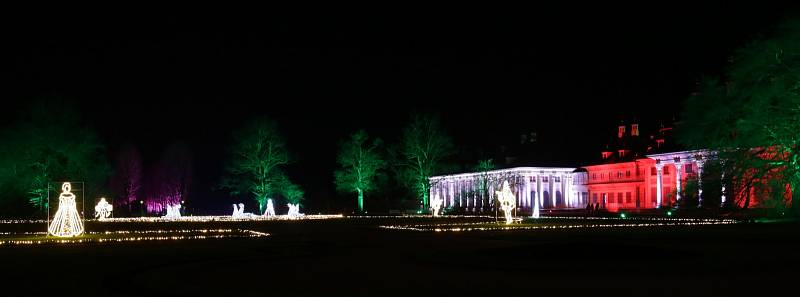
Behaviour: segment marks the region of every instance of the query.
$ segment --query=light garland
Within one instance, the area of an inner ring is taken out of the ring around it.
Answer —
[[[650,223],[632,223],[612,224],[608,223],[600,224],[573,224],[551,225],[527,226],[523,225],[513,226],[472,227],[468,226],[491,224],[486,222],[468,223],[453,223],[431,224],[398,225],[378,226],[384,229],[405,230],[427,232],[442,232],[449,231],[453,232],[466,231],[481,231],[504,230],[527,230],[550,229],[594,228],[636,227],[673,226],[721,225],[739,223],[735,220],[729,219],[713,219],[677,220],[663,219],[664,222]],[[458,227],[449,227],[451,226],[460,226]]]
[[[94,232],[87,232],[86,235],[135,235],[116,238],[76,238],[72,239],[52,238],[48,238],[37,240],[0,240],[0,245],[50,244],[54,243],[58,244],[69,243],[94,243],[117,242],[148,241],[178,240],[201,239],[228,238],[256,238],[270,236],[268,233],[250,230],[238,229],[201,229],[197,230],[168,230],[116,231]],[[180,235],[162,236],[141,236],[144,234],[176,234]],[[16,233],[10,235],[29,235],[33,234],[40,235],[44,232],[27,233]],[[184,235],[180,233],[201,233],[197,235]]]

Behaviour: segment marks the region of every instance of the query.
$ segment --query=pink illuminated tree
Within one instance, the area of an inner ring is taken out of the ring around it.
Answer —
[[[120,199],[116,199],[116,204],[128,209],[129,213],[132,212],[132,207],[140,197],[142,186],[142,173],[143,167],[141,155],[136,147],[132,145],[126,145],[119,152],[115,161],[115,166],[112,181],[112,187],[114,191]]]

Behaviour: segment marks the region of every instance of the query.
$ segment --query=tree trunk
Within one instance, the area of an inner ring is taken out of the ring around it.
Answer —
[[[792,181],[790,184],[791,198],[791,202],[790,200],[792,212],[796,216],[800,216],[800,201],[798,201],[798,198],[800,198],[800,196],[798,196],[796,188],[796,184]]]
[[[743,209],[747,209],[749,207],[751,192],[752,190],[750,186],[746,187],[746,191],[745,201],[743,207]]]
[[[363,190],[359,188],[357,189],[358,193],[358,208],[360,213],[362,213],[364,212],[363,201]]]

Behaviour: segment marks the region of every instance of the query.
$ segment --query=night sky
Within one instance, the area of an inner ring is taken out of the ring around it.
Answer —
[[[210,190],[219,180],[231,132],[253,115],[264,114],[277,118],[296,161],[290,169],[291,178],[306,188],[306,204],[311,212],[342,204],[334,195],[332,180],[337,142],[359,128],[393,143],[412,112],[432,111],[439,114],[459,147],[476,147],[490,152],[502,144],[518,141],[518,134],[535,129],[542,143],[557,144],[559,157],[580,166],[597,155],[603,140],[612,135],[619,120],[635,117],[645,126],[680,115],[681,103],[692,91],[701,75],[721,73],[732,51],[779,21],[790,10],[764,1],[757,6],[705,5],[654,7],[545,8],[492,15],[462,14],[345,16],[339,15],[291,17],[276,13],[193,17],[159,16],[45,17],[3,21],[4,58],[2,95],[7,113],[32,98],[57,95],[77,101],[87,122],[94,126],[108,146],[110,156],[127,141],[141,148],[146,162],[156,162],[165,146],[177,141],[189,145],[195,157],[195,200],[228,203],[226,194]]]

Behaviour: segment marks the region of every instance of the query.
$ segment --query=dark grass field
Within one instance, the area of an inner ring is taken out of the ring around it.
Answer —
[[[791,222],[775,223],[747,223],[732,225],[461,232],[422,232],[380,229],[375,226],[390,224],[428,223],[432,219],[342,219],[313,221],[228,222],[187,224],[163,223],[87,223],[88,230],[218,228],[240,228],[269,232],[270,237],[123,243],[22,246],[0,246],[1,296],[419,296],[773,296],[797,290],[800,262],[800,224]],[[473,219],[442,219],[437,222],[477,221]],[[3,228],[24,229],[37,226],[3,226]]]

